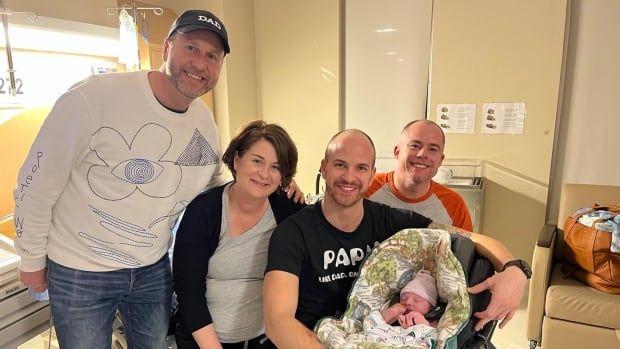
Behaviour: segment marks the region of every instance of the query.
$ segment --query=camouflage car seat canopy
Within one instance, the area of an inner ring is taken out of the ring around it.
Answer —
[[[354,282],[348,298],[348,306],[341,320],[326,316],[315,325],[315,330],[320,340],[327,348],[349,349],[392,348],[391,346],[367,340],[362,331],[362,320],[374,310],[385,310],[389,305],[390,301],[413,277],[419,271],[424,269],[430,271],[437,283],[439,301],[447,304],[445,311],[438,323],[437,341],[433,341],[433,348],[457,348],[456,336],[471,316],[471,308],[464,271],[456,257],[452,254],[450,234],[443,230],[429,229],[406,229],[397,233],[377,246],[363,263],[358,279]],[[417,346],[407,346],[399,348],[424,348]]]

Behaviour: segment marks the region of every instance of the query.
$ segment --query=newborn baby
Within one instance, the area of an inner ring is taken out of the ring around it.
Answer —
[[[400,301],[381,312],[373,311],[363,320],[363,329],[367,339],[372,341],[389,344],[395,346],[403,346],[418,345],[431,347],[431,339],[436,338],[437,331],[424,316],[437,305],[437,289],[435,280],[428,270],[421,270],[415,276],[400,292]],[[390,326],[397,321],[399,326]]]

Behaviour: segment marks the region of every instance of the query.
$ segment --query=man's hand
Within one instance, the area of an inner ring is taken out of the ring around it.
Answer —
[[[301,204],[305,203],[305,199],[304,194],[301,190],[293,178],[288,188],[284,188],[288,198],[294,198],[294,201]]]
[[[28,287],[32,289],[37,292],[42,292],[47,289],[46,268],[38,271],[32,272],[26,272],[20,269],[20,280]]]
[[[523,272],[517,266],[511,266],[480,283],[469,288],[468,291],[473,294],[477,294],[488,289],[491,293],[491,299],[489,305],[484,311],[473,314],[480,319],[475,326],[476,331],[481,330],[485,324],[493,320],[500,320],[499,329],[503,328],[512,318],[520,303],[524,290],[527,279]]]

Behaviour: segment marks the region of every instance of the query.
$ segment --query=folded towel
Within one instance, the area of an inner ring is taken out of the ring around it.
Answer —
[[[620,253],[620,215],[604,210],[597,210],[592,212],[585,214],[579,218],[578,222],[586,226],[592,227],[593,226],[597,229],[603,231],[611,232],[612,236],[610,248],[610,252],[616,253]],[[582,209],[576,212],[583,212],[583,209]]]

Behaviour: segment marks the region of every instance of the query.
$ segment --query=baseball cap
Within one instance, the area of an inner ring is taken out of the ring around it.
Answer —
[[[187,10],[180,15],[173,23],[171,26],[168,36],[169,37],[176,32],[185,33],[191,32],[197,30],[209,30],[217,34],[221,41],[224,48],[224,52],[227,54],[231,51],[228,42],[228,37],[226,29],[223,23],[211,12],[204,10]]]

